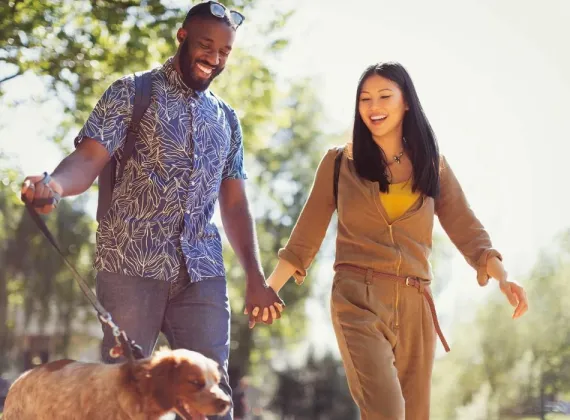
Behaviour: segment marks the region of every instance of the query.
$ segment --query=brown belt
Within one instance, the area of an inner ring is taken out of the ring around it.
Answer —
[[[405,285],[408,286],[414,287],[423,294],[426,298],[431,311],[436,331],[441,341],[446,352],[450,352],[450,348],[441,330],[438,320],[434,302],[431,295],[425,286],[430,285],[428,281],[423,280],[413,277],[404,277],[373,271],[372,274],[373,278],[386,279],[392,280]],[[335,267],[338,270],[350,271],[364,275],[367,275],[368,270],[363,268],[348,264],[340,264]]]

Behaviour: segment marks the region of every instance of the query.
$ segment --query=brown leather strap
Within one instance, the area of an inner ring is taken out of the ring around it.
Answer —
[[[439,323],[433,299],[430,293],[425,287],[431,283],[427,280],[423,280],[413,277],[405,277],[373,271],[373,278],[392,280],[402,284],[416,288],[425,296],[431,311],[436,331],[446,352],[450,352],[450,348],[444,336]],[[368,270],[363,268],[348,264],[340,264],[335,267],[337,270],[350,271],[364,275],[366,275]]]
[[[433,299],[427,290],[424,289],[423,293],[427,301],[431,311],[436,331],[439,337],[446,352],[450,352],[450,348],[444,336],[440,326],[435,308],[435,305]]]

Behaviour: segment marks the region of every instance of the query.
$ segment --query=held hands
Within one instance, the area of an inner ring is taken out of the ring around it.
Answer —
[[[253,328],[256,323],[262,322],[271,325],[275,319],[279,319],[285,305],[277,293],[264,281],[248,281],[247,285],[244,314],[249,315],[249,328]]]
[[[45,214],[49,213],[56,208],[63,192],[63,189],[59,183],[46,172],[43,175],[26,177],[21,189],[21,199],[25,202],[32,203],[38,213]]]

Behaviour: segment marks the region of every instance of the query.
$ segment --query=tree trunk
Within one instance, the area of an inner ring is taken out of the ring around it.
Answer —
[[[59,316],[65,329],[64,330],[62,336],[61,346],[60,350],[63,358],[69,358],[69,351],[71,340],[72,332],[72,320],[75,314],[74,306],[75,302],[74,285],[74,279],[70,278],[67,283],[67,292],[69,297],[67,306],[63,314]]]
[[[8,310],[7,283],[7,276],[5,265],[4,268],[0,269],[0,373],[2,373],[8,364],[7,356],[9,348],[9,337],[10,333],[7,320]]]
[[[253,331],[248,326],[247,322],[245,323],[236,323],[232,325],[233,332],[232,335],[236,340],[238,344],[237,348],[231,350],[230,355],[230,369],[235,372],[239,372],[238,374],[239,378],[235,378],[237,381],[248,373],[250,367],[249,362],[253,344]],[[232,315],[236,317],[236,314]]]
[[[542,420],[546,420],[545,403],[545,394],[544,379],[543,374],[541,371],[540,378],[540,419]]]

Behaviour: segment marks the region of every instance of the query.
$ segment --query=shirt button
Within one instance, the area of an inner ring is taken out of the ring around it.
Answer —
[[[184,236],[182,235],[180,235],[180,240],[183,241],[184,240]]]
[[[195,181],[191,181],[191,185],[194,186],[195,185]]]
[[[198,153],[194,154],[194,158],[197,159],[198,158],[198,154],[196,154]]]
[[[190,214],[190,210],[186,210],[185,212],[186,214]]]

